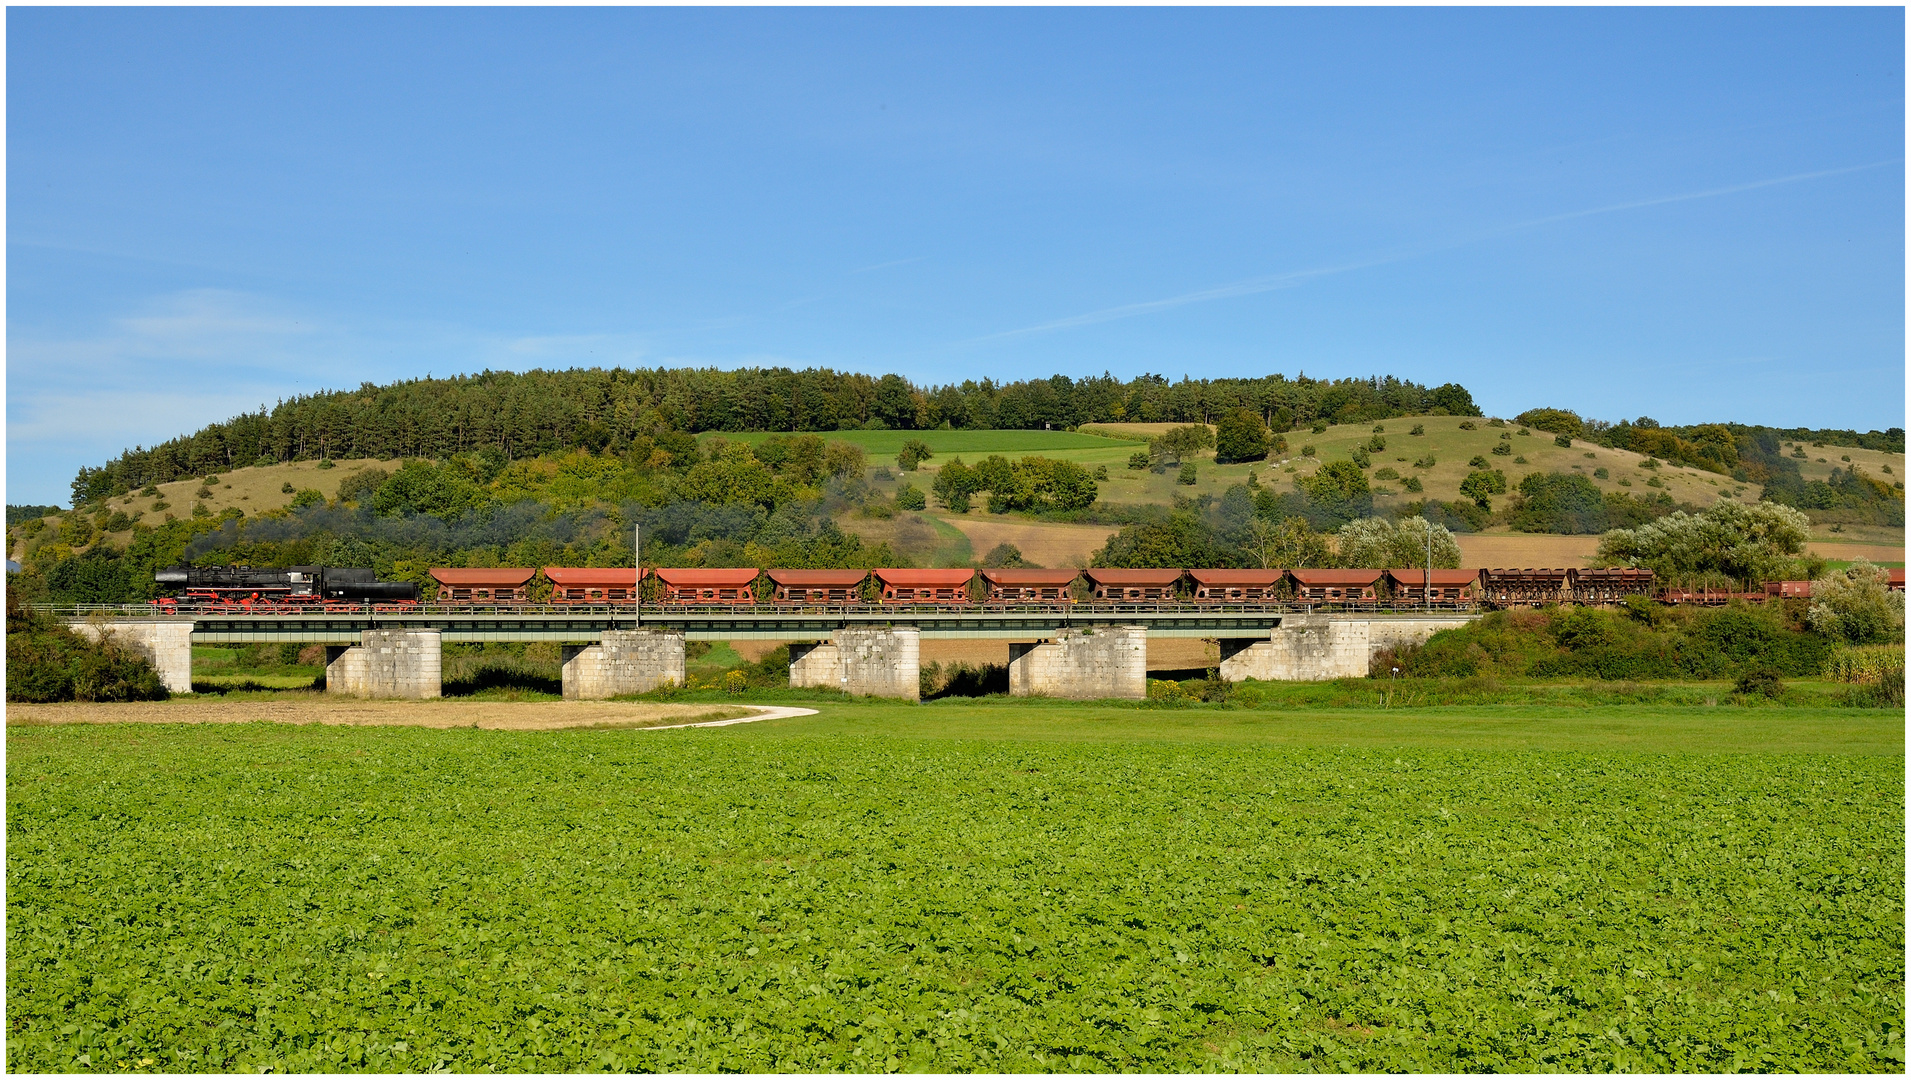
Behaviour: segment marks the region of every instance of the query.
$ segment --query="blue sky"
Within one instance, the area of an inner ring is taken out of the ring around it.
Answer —
[[[1067,374],[1398,376],[1465,383],[1491,414],[1555,404],[1598,417],[1878,428],[1904,424],[1904,15],[1901,9],[507,10],[16,8],[8,10],[7,501],[64,503],[75,468],[304,391],[463,371],[585,365],[784,365],[899,372],[920,382]]]

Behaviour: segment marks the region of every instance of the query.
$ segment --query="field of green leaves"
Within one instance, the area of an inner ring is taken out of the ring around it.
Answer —
[[[1863,753],[1727,753],[1518,750],[1174,740],[1171,725],[1204,722],[1192,713],[1099,713],[1103,733],[1134,723],[1137,737],[1101,743],[861,734],[889,711],[844,709],[844,718],[672,733],[603,730],[547,733],[271,726],[13,727],[8,730],[7,1065],[12,1070],[1330,1070],[1902,1070],[1904,957],[1902,730]],[[1793,723],[1793,732],[1859,721],[1846,710]],[[1091,708],[1032,714],[1085,725]]]

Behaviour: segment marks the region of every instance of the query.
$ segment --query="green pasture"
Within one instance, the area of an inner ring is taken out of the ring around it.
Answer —
[[[922,1070],[1903,1071],[1903,713],[1846,709],[1686,707],[1241,710],[987,700],[919,705],[821,700],[820,715],[711,730],[517,732],[267,725],[10,727],[8,731],[7,1064],[12,1071],[753,1071]]]

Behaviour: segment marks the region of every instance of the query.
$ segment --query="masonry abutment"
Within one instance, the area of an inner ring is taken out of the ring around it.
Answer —
[[[1353,619],[1316,615],[1282,616],[1281,625],[1266,639],[1222,638],[1219,674],[1227,680],[1318,681],[1368,676],[1373,656],[1383,649],[1411,643],[1423,643],[1438,631],[1467,624],[1474,616],[1461,615],[1414,618]]]
[[[191,639],[193,624],[191,620],[164,620],[142,619],[135,621],[88,621],[69,623],[69,629],[96,643],[106,634],[148,659],[153,665],[163,685],[172,693],[191,693]]]
[[[562,692],[565,699],[596,700],[620,695],[649,692],[667,683],[682,686],[686,680],[685,636],[680,630],[648,629],[631,631],[605,630],[599,643],[587,645],[565,645],[562,649]]]

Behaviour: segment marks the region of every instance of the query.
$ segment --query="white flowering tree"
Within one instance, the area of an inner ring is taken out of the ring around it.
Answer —
[[[1902,640],[1905,616],[1905,593],[1890,591],[1886,571],[1860,560],[1844,572],[1834,572],[1813,582],[1809,621],[1813,628],[1822,634],[1854,644],[1864,644]]]
[[[1678,511],[1637,528],[1611,530],[1602,536],[1598,553],[1601,564],[1651,568],[1662,583],[1681,586],[1752,585],[1784,576],[1799,561],[1809,537],[1809,521],[1801,511],[1777,504],[1722,501],[1696,515]]]
[[[1422,517],[1415,516],[1398,520],[1383,518],[1363,518],[1344,524],[1337,532],[1338,564],[1347,567],[1386,569],[1424,566],[1427,561],[1428,543],[1431,538],[1432,566],[1439,568],[1458,568],[1461,564],[1461,552],[1456,540],[1445,526],[1433,524]]]

